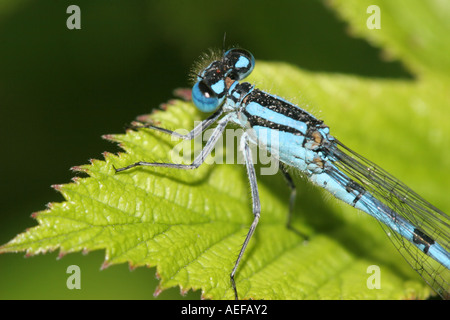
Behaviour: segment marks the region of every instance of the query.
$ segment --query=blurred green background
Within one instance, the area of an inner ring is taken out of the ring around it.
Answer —
[[[101,139],[102,134],[123,132],[126,125],[139,115],[144,114],[171,98],[173,89],[189,86],[188,77],[192,63],[209,47],[221,48],[225,31],[227,46],[239,45],[250,50],[257,59],[287,62],[312,71],[336,72],[362,75],[368,77],[411,78],[400,63],[383,61],[380,50],[371,46],[364,40],[351,38],[346,25],[321,1],[295,1],[289,0],[267,1],[172,1],[116,0],[100,1],[2,0],[0,7],[0,151],[0,245],[5,243],[27,228],[37,224],[29,214],[44,209],[47,202],[56,202],[64,200],[50,185],[70,182],[74,175],[68,168],[87,163],[90,158],[102,159],[102,151],[118,152],[117,147]],[[103,250],[87,254],[70,254],[57,261],[57,252],[25,259],[23,253],[0,255],[0,299],[151,299],[157,284],[155,269],[140,268],[131,272],[125,264],[99,271],[105,256]],[[71,263],[81,267],[81,290],[67,290],[66,285],[66,269]],[[81,8],[81,30],[67,30],[67,7],[73,3]],[[160,294],[159,299],[183,298],[175,287]],[[200,292],[190,292],[185,298],[199,299]]]

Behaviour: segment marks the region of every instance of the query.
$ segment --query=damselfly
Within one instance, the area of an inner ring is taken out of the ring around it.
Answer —
[[[116,169],[117,172],[140,166],[151,166],[184,169],[194,169],[200,166],[211,152],[229,123],[235,123],[245,129],[240,141],[240,148],[243,154],[250,183],[254,218],[230,275],[231,285],[237,300],[238,294],[234,278],[242,257],[260,219],[261,208],[255,172],[250,145],[257,144],[266,148],[280,163],[280,167],[291,189],[290,207],[288,227],[295,197],[295,186],[291,177],[286,168],[291,167],[304,173],[312,182],[325,189],[337,198],[369,214],[379,221],[396,247],[408,262],[442,298],[448,298],[450,277],[449,228],[449,216],[429,203],[401,182],[373,163],[348,148],[331,134],[328,126],[303,109],[281,98],[259,90],[247,82],[239,82],[251,73],[255,64],[254,56],[246,50],[234,48],[225,52],[223,56],[212,62],[197,75],[196,82],[192,89],[192,99],[198,109],[204,112],[214,112],[185,136],[150,124],[145,127],[171,134],[179,138],[189,140],[194,139],[214,123],[218,123],[211,136],[198,156],[189,165],[181,164],[138,162],[125,167]],[[276,134],[277,139],[269,139]],[[431,258],[439,263],[431,263]]]

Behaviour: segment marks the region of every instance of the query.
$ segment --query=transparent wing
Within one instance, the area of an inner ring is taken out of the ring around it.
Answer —
[[[351,150],[339,141],[335,141],[326,147],[335,160],[334,164],[342,173],[346,174],[349,178],[363,186],[365,190],[382,203],[437,242],[449,253],[449,241],[450,235],[449,216],[432,205],[417,194],[400,181],[375,164]],[[443,265],[434,260],[404,238],[385,225],[380,223],[394,245],[407,261],[438,294],[445,299],[449,298],[450,271]]]

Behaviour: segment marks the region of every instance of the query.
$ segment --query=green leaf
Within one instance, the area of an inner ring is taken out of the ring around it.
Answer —
[[[450,77],[450,72],[450,42],[446,40],[450,31],[450,5],[449,1],[433,0],[424,1],[416,0],[398,0],[394,1],[384,0],[373,1],[367,0],[355,1],[334,0],[329,1],[343,19],[349,22],[353,34],[363,37],[375,45],[384,48],[384,58],[400,58],[414,74],[423,77]],[[367,8],[372,5],[376,5],[380,8],[381,29],[368,29],[366,22],[370,14],[366,14]]]
[[[66,202],[50,204],[48,209],[32,215],[39,223],[0,248],[0,252],[26,251],[29,255],[60,249],[61,255],[72,252],[106,249],[105,266],[126,262],[133,266],[156,266],[160,284],[156,291],[179,285],[182,291],[200,289],[204,298],[221,299],[235,298],[228,278],[252,220],[248,181],[244,166],[236,164],[204,164],[198,169],[190,171],[161,168],[139,168],[115,174],[113,167],[122,167],[138,161],[172,162],[171,153],[175,147],[192,146],[189,142],[174,141],[166,134],[143,129],[118,135],[107,135],[106,138],[120,143],[125,152],[117,155],[105,153],[105,158],[74,169],[88,173],[88,178],[75,177],[73,183],[55,186],[65,197]],[[309,236],[308,242],[285,227],[288,210],[289,190],[279,174],[273,176],[258,176],[262,208],[261,220],[239,267],[236,282],[240,298],[267,299],[388,299],[427,298],[431,290],[400,256],[375,220],[340,202],[299,176],[295,178],[298,191],[293,223],[296,228]],[[450,201],[443,190],[450,177],[449,160],[450,130],[446,124],[450,111],[449,83],[446,70],[435,70],[431,59],[409,57],[401,51],[405,44],[395,51],[397,56],[406,58],[409,64],[428,71],[426,77],[416,80],[367,79],[356,76],[307,72],[286,64],[258,62],[250,80],[260,88],[289,99],[324,120],[330,127],[333,134],[350,147],[388,170],[445,211],[450,207]],[[158,111],[139,120],[151,120],[168,129],[192,129],[195,121],[203,117],[191,103],[175,100],[167,104],[165,111]],[[371,264],[381,269],[381,290],[369,289],[367,284]],[[390,30],[382,21],[381,38],[391,40],[379,43],[390,45],[405,27],[398,23],[397,28]],[[339,2],[334,4],[351,23],[360,23],[344,12],[358,9],[357,2]],[[383,17],[399,12],[382,7]],[[368,17],[363,6],[361,16]],[[431,47],[427,54],[435,52]]]

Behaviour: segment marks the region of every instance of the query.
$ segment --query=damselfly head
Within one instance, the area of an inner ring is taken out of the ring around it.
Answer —
[[[234,48],[225,52],[221,58],[211,62],[197,74],[196,82],[193,87],[192,92],[192,99],[198,109],[204,112],[211,112],[218,108],[224,101],[226,95],[231,86],[235,81],[244,79],[252,72],[255,62],[253,55],[249,52],[243,49]]]

